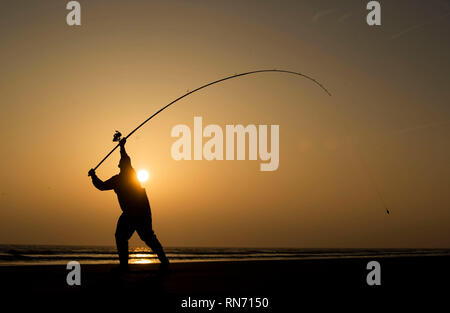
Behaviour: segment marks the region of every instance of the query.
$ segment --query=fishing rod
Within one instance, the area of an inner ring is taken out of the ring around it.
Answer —
[[[310,80],[320,87],[320,88],[330,96],[331,94],[322,84],[313,78],[307,75],[297,72],[287,70],[269,69],[264,69],[262,70],[258,70],[236,74],[210,82],[199,87],[193,90],[188,92],[172,101],[157,111],[152,115],[145,120],[126,136],[125,135],[124,139],[128,139],[132,135],[140,128],[149,121],[164,110],[175,103],[184,98],[200,90],[212,85],[231,79],[248,75],[260,73],[268,73],[273,72],[289,74],[300,76]],[[121,145],[118,143],[98,164],[94,169],[95,170]],[[113,141],[120,141],[121,136],[120,132],[116,131]]]

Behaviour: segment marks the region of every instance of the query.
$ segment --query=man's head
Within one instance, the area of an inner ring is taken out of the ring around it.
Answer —
[[[121,171],[125,171],[132,168],[131,163],[131,161],[129,157],[127,156],[122,156],[119,162],[118,167],[119,167]]]

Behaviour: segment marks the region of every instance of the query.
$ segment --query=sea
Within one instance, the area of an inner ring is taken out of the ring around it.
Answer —
[[[412,256],[423,256],[450,255],[450,249],[325,249],[319,248],[315,249],[295,248],[227,248],[187,247],[167,247],[165,251],[171,262],[225,261],[273,260],[323,259],[330,258],[349,258],[358,257],[362,258]],[[83,264],[113,264],[118,263],[116,248],[112,246],[73,246],[41,245],[0,245],[0,265],[37,265],[66,264],[70,261],[77,261]],[[147,247],[130,247],[130,263],[142,264],[158,262],[156,255]]]

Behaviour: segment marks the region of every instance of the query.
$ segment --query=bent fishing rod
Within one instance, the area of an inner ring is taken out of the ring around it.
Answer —
[[[122,139],[127,139],[145,124],[164,110],[175,103],[184,98],[200,90],[215,84],[231,79],[248,75],[260,73],[268,73],[273,72],[289,74],[296,75],[310,80],[320,87],[320,88],[330,96],[331,94],[322,84],[315,79],[307,75],[297,72],[287,70],[269,69],[265,69],[263,70],[258,70],[236,74],[223,78],[210,82],[199,87],[193,90],[188,92],[172,101],[157,111],[152,115],[145,120],[126,136]],[[118,143],[98,164],[94,169],[94,171],[121,145]],[[113,141],[120,141],[121,134],[117,130]]]

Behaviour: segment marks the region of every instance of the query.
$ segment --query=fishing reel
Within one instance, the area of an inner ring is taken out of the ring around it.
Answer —
[[[122,136],[121,132],[120,132],[116,130],[113,136],[113,142],[120,142]]]

